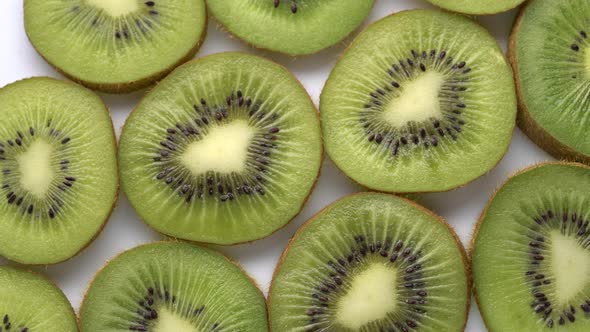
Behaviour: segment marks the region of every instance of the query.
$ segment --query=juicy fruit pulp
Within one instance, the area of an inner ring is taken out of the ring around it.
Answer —
[[[590,31],[590,3],[582,0],[564,0],[562,1],[531,1],[523,11],[514,28],[510,45],[511,60],[515,70],[520,104],[519,127],[538,144],[556,157],[590,163],[590,135],[588,131],[590,124],[590,100],[587,96],[590,92],[590,42],[588,35]],[[552,37],[546,38],[549,33]]]
[[[233,0],[208,0],[208,6],[212,13],[231,33],[257,47],[292,55],[302,55],[315,53],[339,42],[359,26],[368,15],[374,3],[374,0],[268,0],[253,1]]]
[[[322,93],[320,106],[326,149],[338,167],[355,181],[369,188],[389,192],[424,192],[448,190],[462,185],[482,175],[495,166],[507,150],[515,123],[516,101],[511,71],[495,40],[479,25],[462,16],[434,11],[416,10],[399,13],[376,22],[359,35],[333,70]]]
[[[483,214],[473,244],[473,270],[479,305],[489,331],[589,331],[590,296],[589,292],[590,254],[588,247],[590,236],[590,168],[577,164],[545,164],[516,175],[501,187]]]
[[[147,245],[127,251],[110,262],[96,277],[89,289],[81,309],[80,318],[82,332],[132,331],[171,332],[224,331],[268,331],[266,305],[262,294],[245,274],[235,265],[219,253],[189,244],[168,242]]]
[[[523,3],[526,0],[427,0],[432,3],[448,10],[469,14],[479,15],[494,14],[512,9]]]
[[[0,255],[19,262],[29,264],[48,264],[60,262],[74,256],[95,237],[109,216],[117,194],[118,180],[114,133],[110,117],[101,99],[90,91],[76,85],[48,78],[33,78],[14,83],[0,89],[0,213]]]
[[[25,0],[25,26],[29,39],[40,54],[50,63],[69,77],[95,89],[110,92],[125,92],[145,87],[164,76],[177,65],[192,57],[196,52],[206,32],[206,8],[204,0],[157,0],[153,1],[133,0],[59,0],[55,1],[33,0]]]
[[[78,332],[76,317],[72,307],[63,293],[49,281],[42,277],[28,272],[5,266],[0,266],[0,331],[15,332],[55,331],[66,332]]]
[[[320,129],[317,113],[306,92],[288,71],[267,60],[239,53],[226,53],[206,57],[182,66],[166,79],[143,100],[127,121],[120,143],[120,162],[122,174],[122,187],[140,216],[150,225],[159,231],[176,237],[203,242],[227,244],[254,240],[268,235],[283,226],[297,214],[310,192],[318,175],[322,157]]]
[[[466,321],[470,295],[466,267],[466,257],[463,249],[446,223],[428,211],[411,202],[398,197],[381,194],[358,194],[343,199],[326,208],[299,230],[284,253],[274,278],[269,296],[271,329],[278,331],[319,331],[323,330],[376,332],[381,331],[462,331]]]

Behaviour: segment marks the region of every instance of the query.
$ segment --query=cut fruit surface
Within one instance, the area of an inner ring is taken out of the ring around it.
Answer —
[[[507,151],[515,124],[516,100],[511,70],[495,40],[479,25],[460,15],[426,10],[413,10],[392,15],[373,24],[360,34],[343,56],[332,72],[322,93],[320,105],[325,146],[331,158],[342,171],[359,184],[375,190],[401,193],[446,191],[465,184],[486,173],[495,166]]]
[[[42,276],[7,266],[0,266],[0,331],[15,332],[55,331],[66,332],[78,332],[77,322],[74,310],[65,296],[56,286]]]
[[[250,1],[236,0],[209,0],[208,5],[213,15],[233,34],[256,47],[293,55],[303,55],[315,53],[339,42],[356,29],[368,15],[374,4],[374,0],[269,0]]]
[[[590,42],[588,35],[590,31],[590,3],[584,0],[540,1],[529,2],[517,20],[512,33],[509,49],[510,59],[515,71],[520,110],[518,120],[519,127],[534,141],[541,147],[556,157],[562,159],[579,161],[590,164],[590,111]]]
[[[430,2],[442,8],[453,11],[467,14],[482,15],[494,14],[510,10],[522,4],[525,0],[427,0]]]
[[[173,68],[191,58],[196,53],[206,33],[207,21],[205,0],[157,0],[153,1],[135,0],[26,0],[24,6],[25,28],[30,41],[45,60],[72,79],[94,89],[114,93],[126,92],[145,87],[169,73]]]
[[[590,190],[590,169],[580,164],[542,164],[511,177],[498,191],[487,206],[477,227],[472,250],[474,279],[480,310],[490,332],[511,331],[535,332],[540,331],[590,331],[590,281],[588,277],[590,270]]]
[[[383,331],[463,331],[466,322],[470,295],[465,253],[455,234],[442,219],[416,204],[398,197],[382,194],[364,193],[347,197],[329,206],[309,221],[298,231],[283,254],[274,276],[269,297],[269,306],[271,330],[284,332],[317,330],[378,332]]]
[[[320,127],[317,112],[305,90],[287,70],[265,59],[238,53],[225,53],[206,57],[182,66],[162,82],[143,100],[127,121],[120,142],[120,160],[123,188],[137,212],[151,226],[163,233],[176,237],[209,243],[228,244],[250,241],[267,236],[290,221],[300,211],[317,178],[322,158]]]
[[[90,286],[81,308],[80,314],[81,332],[142,331],[157,332],[268,331],[266,304],[262,294],[243,271],[221,254],[211,250],[185,243],[164,242],[142,246],[123,253],[111,261],[99,272]]]
[[[51,264],[69,259],[85,247],[99,232],[108,218],[116,199],[118,188],[118,177],[114,131],[108,111],[100,98],[92,92],[77,85],[48,78],[32,78],[11,84],[0,89],[0,202],[0,255],[25,264]]]

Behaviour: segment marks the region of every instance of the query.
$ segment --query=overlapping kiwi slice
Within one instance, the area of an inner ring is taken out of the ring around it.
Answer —
[[[204,0],[51,0],[26,0],[24,7],[25,28],[30,41],[44,59],[68,77],[89,87],[106,92],[121,93],[143,88],[162,78],[178,65],[193,57],[205,37],[207,24],[206,4]]]
[[[285,69],[265,59],[240,53],[224,53],[206,57],[184,65],[160,83],[140,104],[127,120],[120,142],[120,161],[123,188],[137,212],[148,224],[160,232],[180,238],[212,243],[229,244],[254,240],[268,235],[283,226],[299,212],[317,178],[322,159],[322,150],[320,128],[317,112],[309,97],[298,81]]]
[[[516,100],[511,70],[495,40],[483,27],[460,15],[426,10],[413,10],[392,15],[373,24],[360,34],[338,63],[331,74],[322,93],[320,106],[326,150],[339,168],[356,182],[375,190],[390,192],[424,192],[445,191],[465,184],[486,173],[497,164],[507,150],[515,124]]]
[[[74,310],[65,296],[53,283],[41,276],[22,270],[6,266],[0,266],[0,332],[38,332],[45,331],[78,332],[78,327]]]
[[[0,254],[12,260],[28,264],[49,264],[63,261],[73,256],[88,244],[102,228],[109,215],[115,202],[118,188],[118,177],[113,126],[107,110],[100,98],[92,92],[77,85],[48,78],[30,78],[0,88]]]
[[[352,331],[375,332],[386,331],[397,332],[420,331],[463,331],[467,319],[470,291],[465,253],[455,234],[441,218],[410,201],[390,195],[364,193],[347,197],[329,206],[305,224],[290,242],[282,257],[275,273],[269,297],[269,306],[271,330],[284,332],[297,331]]]
[[[522,172],[512,177],[499,189],[486,208],[477,227],[472,250],[474,278],[480,310],[490,332],[509,331],[537,332],[542,331],[590,331],[590,325],[590,226],[590,168],[579,164],[542,164]]]
[[[453,11],[463,13],[477,15],[481,15],[494,14],[510,10],[522,4],[525,0],[427,0],[430,2],[442,8]]]
[[[233,34],[256,47],[293,55],[305,55],[314,53],[338,43],[359,26],[368,15],[374,4],[374,0],[241,0],[209,0],[208,5],[213,15]]]
[[[590,97],[590,40],[588,36],[590,32],[590,2],[581,0],[545,1],[537,0],[528,3],[517,20],[511,36],[509,50],[511,62],[514,68],[519,100],[519,110],[518,123],[520,128],[541,147],[556,157],[590,164]]]
[[[247,331],[268,331],[266,304],[262,294],[243,271],[220,253],[186,243],[163,242],[139,247],[125,252],[108,263],[97,275],[89,288],[81,308],[80,319],[82,332],[139,331],[144,332]]]

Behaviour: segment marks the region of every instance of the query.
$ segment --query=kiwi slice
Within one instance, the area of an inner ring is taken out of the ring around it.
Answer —
[[[138,0],[26,0],[24,6],[25,29],[29,39],[40,55],[54,67],[68,77],[93,89],[113,93],[123,93],[143,88],[164,77],[175,67],[193,57],[199,48],[206,34],[207,20],[205,0],[156,0],[152,1]]]
[[[371,0],[332,0],[328,1],[308,0],[261,0],[255,1],[233,0],[207,0],[211,12],[223,26],[239,38],[256,47],[291,55],[305,55],[312,54],[336,44],[343,39],[359,26],[369,14],[375,1]]]
[[[522,11],[513,29],[509,46],[510,59],[514,69],[519,101],[518,125],[538,145],[557,158],[579,161],[590,164],[590,135],[588,131],[590,124],[590,100],[587,95],[590,91],[590,40],[587,36],[590,32],[590,3],[583,0],[566,0],[562,1],[530,1]]]
[[[139,331],[148,332],[245,331],[268,331],[266,304],[263,295],[244,272],[220,253],[190,244],[184,243],[163,242],[141,246],[123,253],[111,261],[99,272],[90,286],[82,305],[80,314],[81,332]]]
[[[118,176],[116,158],[116,145],[112,123],[107,110],[100,98],[91,91],[74,84],[48,78],[38,77],[15,82],[0,89],[0,187],[0,255],[24,264],[51,264],[67,260],[87,246],[102,228],[109,216],[117,196],[118,186]]]
[[[392,331],[398,332],[419,331],[464,331],[470,300],[470,289],[465,252],[456,235],[444,220],[411,201],[384,194],[364,193],[349,196],[327,207],[304,225],[296,234],[283,254],[274,276],[269,297],[270,324],[273,331],[358,331],[369,332]]]
[[[42,276],[18,269],[6,266],[0,266],[0,331],[7,332],[38,332],[45,331],[78,332],[76,316],[73,309],[66,297],[54,284]]]
[[[487,206],[477,226],[472,246],[473,271],[479,307],[489,331],[589,331],[590,327],[590,253],[588,249],[590,241],[590,168],[579,164],[542,164],[526,170],[510,178],[496,193]]]
[[[413,10],[398,13],[374,23],[358,36],[331,73],[321,96],[320,108],[326,149],[337,166],[353,180],[371,189],[388,192],[432,192],[449,190],[468,183],[492,169],[507,151],[515,124],[516,100],[511,70],[494,38],[482,27],[461,15],[429,10]]]
[[[525,0],[427,0],[430,2],[442,8],[453,11],[467,14],[482,15],[494,14],[510,10],[522,4]]]
[[[241,53],[223,53],[202,58],[182,66],[176,70],[144,98],[126,122],[120,142],[119,151],[123,190],[138,213],[149,225],[161,232],[175,237],[208,243],[231,244],[250,241],[267,236],[288,223],[301,209],[317,179],[322,160],[322,147],[319,121],[316,109],[302,86],[285,68],[265,59]]]

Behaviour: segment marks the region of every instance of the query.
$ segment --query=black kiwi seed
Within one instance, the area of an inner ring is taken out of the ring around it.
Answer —
[[[299,8],[297,4],[297,0],[289,0],[291,1],[290,10],[292,14],[296,14],[297,13]],[[278,8],[281,2],[281,0],[273,0],[273,4],[274,8]]]

